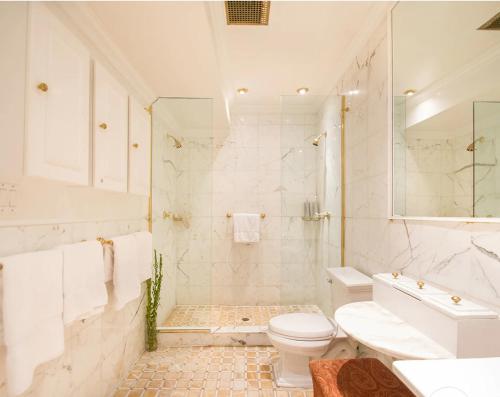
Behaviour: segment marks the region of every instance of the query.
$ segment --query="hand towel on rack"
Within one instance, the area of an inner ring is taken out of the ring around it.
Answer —
[[[233,214],[234,230],[234,241],[238,243],[257,243],[260,239],[260,214],[240,213]]]
[[[116,310],[120,310],[129,302],[139,297],[141,289],[141,283],[138,268],[138,264],[137,241],[133,234],[112,238],[114,255],[113,272],[113,282],[114,286],[113,291],[113,305]]]
[[[113,267],[114,257],[113,246],[110,244],[103,244],[103,251],[104,269],[105,281],[106,283],[113,280]]]
[[[103,252],[103,247],[101,243],[97,241],[88,241],[79,243],[61,246],[60,248],[63,254],[63,283],[64,323],[67,324],[75,320],[87,318],[102,310],[108,301],[108,297],[105,282],[105,274]]]
[[[139,270],[139,274],[140,282],[151,278],[152,270],[152,258],[153,254],[152,235],[151,233],[147,231],[140,232],[134,233],[134,237],[136,238]]]
[[[3,266],[3,319],[5,343],[7,352],[6,357],[6,370],[7,386],[10,393],[16,395],[23,393],[32,383],[34,370],[40,364],[53,359],[62,354],[64,350],[63,299],[63,269],[62,254],[60,250],[50,250],[16,255],[0,259]]]

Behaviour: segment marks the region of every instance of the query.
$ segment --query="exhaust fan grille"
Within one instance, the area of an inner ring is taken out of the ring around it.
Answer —
[[[268,25],[270,5],[270,1],[225,1],[226,16],[228,25]]]
[[[477,29],[479,30],[500,30],[500,12],[493,17],[484,24]]]

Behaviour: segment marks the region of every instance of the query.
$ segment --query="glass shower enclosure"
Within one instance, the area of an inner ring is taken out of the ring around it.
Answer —
[[[152,227],[154,249],[164,257],[164,277],[157,325],[161,326],[167,316],[177,304],[209,304],[211,300],[211,248],[212,177],[211,173],[213,136],[212,115],[212,99],[196,98],[160,98],[153,104],[152,119],[153,142],[152,147]]]

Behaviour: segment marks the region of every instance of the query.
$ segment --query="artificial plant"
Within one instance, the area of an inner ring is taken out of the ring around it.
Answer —
[[[158,346],[157,333],[158,335],[157,326],[157,311],[160,300],[160,296],[163,274],[163,262],[162,255],[159,253],[159,261],[156,250],[154,250],[154,257],[152,273],[152,277],[146,281],[147,289],[146,322],[146,347],[147,351],[155,351]]]

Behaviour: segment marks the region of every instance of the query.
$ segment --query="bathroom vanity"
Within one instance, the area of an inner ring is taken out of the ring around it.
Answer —
[[[500,342],[497,337],[500,333],[500,321],[498,313],[469,300],[465,300],[422,282],[396,274],[379,274],[374,276],[373,301],[352,303],[341,307],[335,313],[336,321],[348,335],[375,350],[398,359],[432,359],[488,357],[500,356]]]

